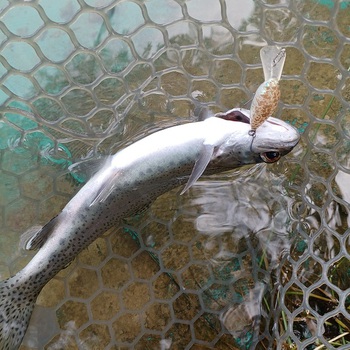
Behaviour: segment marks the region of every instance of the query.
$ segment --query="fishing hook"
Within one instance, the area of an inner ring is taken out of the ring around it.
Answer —
[[[250,129],[248,133],[251,137],[252,135],[252,140],[250,146],[250,151],[253,152],[252,148],[254,140],[256,136],[256,130],[252,129],[251,130]]]

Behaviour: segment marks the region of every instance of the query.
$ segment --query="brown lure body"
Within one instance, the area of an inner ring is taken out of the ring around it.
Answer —
[[[260,55],[264,73],[265,81],[259,87],[256,92],[250,108],[250,122],[251,126],[250,135],[254,136],[257,128],[264,123],[265,120],[274,113],[277,107],[281,94],[279,85],[279,81],[281,76],[286,56],[285,49],[281,49],[276,46],[265,46],[260,51]]]
[[[279,85],[278,80],[274,79],[270,79],[260,85],[256,93],[251,106],[251,129],[255,130],[270,116],[274,113],[277,107],[281,94]]]

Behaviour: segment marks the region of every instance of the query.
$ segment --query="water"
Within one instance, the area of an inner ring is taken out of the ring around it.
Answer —
[[[0,71],[2,112],[9,106],[36,113],[34,120],[26,113],[3,113],[0,122],[0,279],[17,272],[33,255],[20,249],[20,234],[30,226],[45,223],[60,211],[85,180],[82,172],[70,174],[67,168],[77,161],[106,155],[159,128],[187,121],[198,103],[207,104],[214,112],[248,104],[263,77],[258,50],[267,43],[286,47],[287,58],[281,81],[282,95],[276,116],[294,124],[303,134],[301,143],[287,159],[268,167],[255,167],[204,179],[182,197],[178,189],[162,196],[146,211],[100,238],[46,286],[41,294],[22,349],[187,349],[282,348],[348,347],[350,325],[348,283],[350,245],[349,240],[349,110],[349,1],[344,1],[215,1],[103,1],[27,2],[21,6],[0,1],[2,10]]]

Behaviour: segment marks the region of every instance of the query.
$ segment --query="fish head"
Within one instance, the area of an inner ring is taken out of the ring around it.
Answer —
[[[211,161],[209,165],[214,167],[233,168],[248,164],[263,163],[274,163],[287,154],[296,146],[300,139],[300,135],[296,128],[282,120],[270,117],[258,128],[253,136],[250,133],[250,111],[242,108],[237,108],[224,113],[215,114],[215,117],[226,120],[226,133],[230,134],[225,141],[216,147]]]
[[[300,139],[300,135],[297,129],[293,126],[279,119],[273,117],[269,117],[256,131],[254,139],[252,145],[252,152],[259,153],[262,158],[264,162],[275,162],[273,161],[269,161],[268,157],[266,157],[266,153],[278,153],[280,157],[284,156],[290,152],[298,143]]]

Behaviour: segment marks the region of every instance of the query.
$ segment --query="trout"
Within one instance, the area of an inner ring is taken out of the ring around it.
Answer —
[[[298,131],[292,126],[280,120],[270,117],[256,131],[255,139],[253,145],[248,133],[250,129],[250,111],[243,109],[233,109],[228,112],[210,116],[201,121],[174,126],[154,133],[134,143],[109,157],[101,168],[78,192],[68,203],[60,213],[43,227],[32,229],[32,235],[26,244],[26,249],[38,249],[37,253],[27,265],[12,277],[0,282],[0,350],[17,350],[25,334],[38,295],[42,289],[60,270],[64,268],[84,249],[98,237],[112,227],[120,224],[122,219],[136,214],[162,194],[185,183],[182,193],[188,190],[202,174],[208,175],[234,169],[244,165],[264,162],[273,163],[291,151],[298,142],[300,137]]]

